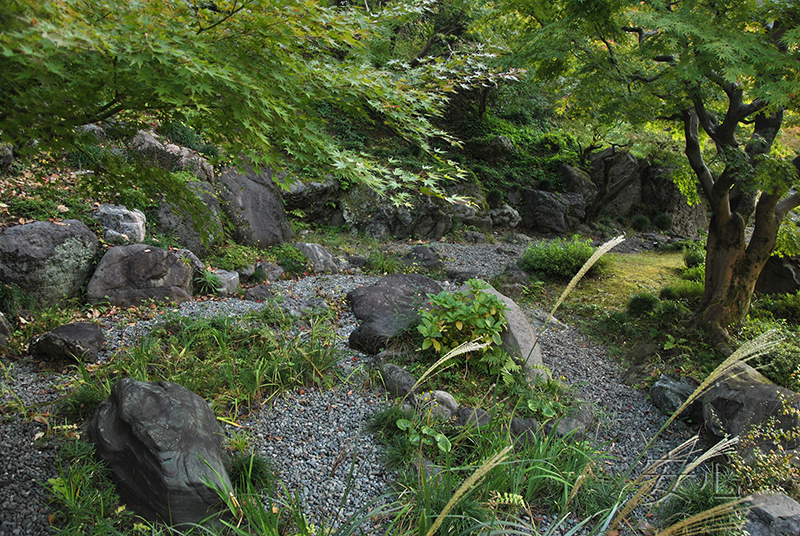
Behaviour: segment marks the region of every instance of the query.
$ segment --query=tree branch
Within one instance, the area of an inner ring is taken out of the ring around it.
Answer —
[[[688,161],[699,181],[707,201],[712,202],[714,181],[712,174],[704,162],[701,149],[699,137],[698,118],[695,110],[685,110],[683,113],[684,131],[686,143],[685,151]]]
[[[206,27],[200,26],[195,34],[199,35],[204,32],[212,29],[222,24],[237,14],[241,11],[245,9],[247,3],[243,2],[241,6],[238,8],[235,7],[236,2],[234,2],[233,7],[225,16],[210,25]]]
[[[411,68],[416,67],[419,63],[428,53],[436,41],[438,36],[442,35],[446,36],[455,30],[464,14],[464,12],[460,12],[446,22],[444,26],[438,30],[434,30],[434,33],[428,39],[423,47],[413,60],[410,63]]]

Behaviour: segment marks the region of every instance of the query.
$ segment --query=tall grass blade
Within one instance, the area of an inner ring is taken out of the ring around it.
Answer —
[[[505,460],[513,448],[512,446],[507,446],[488,460],[471,475],[456,491],[439,514],[436,520],[427,532],[425,536],[433,536],[437,531],[452,508],[454,508],[463,497],[469,491],[482,480],[484,476],[496,466]]]
[[[544,324],[545,327],[552,318],[558,308],[579,282],[591,268],[602,256],[625,240],[625,235],[620,235],[599,246],[592,256],[587,260],[578,272],[572,279],[560,296],[556,303],[550,312]]]
[[[735,521],[727,521],[731,516],[743,513],[749,508],[740,506],[747,501],[747,498],[743,498],[722,504],[699,513],[685,519],[657,533],[656,536],[670,536],[674,534],[682,536],[706,534],[713,532],[720,532],[727,529],[735,529],[739,527],[740,523]],[[708,525],[714,523],[711,527]]]

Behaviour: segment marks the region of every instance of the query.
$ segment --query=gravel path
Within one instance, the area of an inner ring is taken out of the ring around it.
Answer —
[[[346,348],[347,337],[356,324],[351,313],[344,312],[337,329],[345,356],[339,365],[342,376],[349,380],[324,393],[312,389],[292,392],[241,423],[255,438],[257,451],[271,459],[289,494],[297,493],[307,512],[346,517],[366,502],[386,491],[396,476],[380,464],[381,448],[364,429],[365,420],[385,403],[383,395],[365,387],[367,356]],[[572,327],[562,331],[548,330],[541,339],[544,359],[554,376],[578,388],[579,397],[594,404],[601,418],[596,437],[616,459],[608,461],[610,470],[622,472],[664,420],[643,394],[620,383],[620,367],[606,356],[605,348],[592,343]],[[46,425],[7,411],[0,425],[0,536],[49,534],[45,482],[58,475],[57,441],[48,438]],[[65,376],[41,373],[34,365],[4,364],[0,379],[1,403],[8,409],[17,401],[25,406],[55,400],[65,390]],[[446,267],[462,271],[467,268],[488,279],[501,272],[520,252],[522,246],[489,244],[473,245],[435,244],[434,249],[443,257]],[[288,304],[299,303],[305,298],[322,297],[335,302],[343,299],[348,290],[377,281],[375,277],[339,275],[310,277],[297,281],[283,281],[272,283]],[[189,315],[239,314],[260,304],[231,299],[183,303],[177,311]],[[149,330],[154,321],[145,321],[132,325],[106,323],[108,353],[128,345]],[[347,485],[351,467],[357,470],[348,502],[340,507],[339,498]],[[675,434],[659,444],[659,452],[681,441],[681,434]]]

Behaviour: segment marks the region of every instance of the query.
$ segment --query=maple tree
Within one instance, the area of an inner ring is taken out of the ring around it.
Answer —
[[[728,352],[729,327],[741,321],[747,313],[756,281],[774,248],[781,224],[800,201],[794,188],[799,179],[800,159],[775,141],[786,120],[796,116],[800,86],[800,4],[778,0],[568,0],[545,2],[534,0],[508,0],[506,10],[517,14],[521,22],[516,54],[535,66],[538,77],[560,85],[568,112],[590,124],[631,124],[640,129],[657,128],[682,140],[689,173],[678,174],[678,182],[688,196],[697,198],[697,189],[708,204],[712,215],[707,240],[705,293],[695,320],[712,334],[722,350]]]

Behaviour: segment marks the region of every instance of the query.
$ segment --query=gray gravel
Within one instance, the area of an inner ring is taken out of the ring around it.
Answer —
[[[341,376],[348,379],[329,391],[307,390],[291,392],[241,423],[255,439],[256,450],[272,461],[289,495],[297,494],[309,513],[343,518],[388,490],[395,476],[380,464],[381,448],[364,429],[365,420],[385,403],[383,395],[365,387],[367,357],[346,347],[347,336],[355,326],[355,318],[344,308],[337,329],[344,356],[339,365]],[[619,366],[607,357],[605,349],[590,342],[573,328],[562,331],[546,331],[541,340],[545,362],[556,377],[577,387],[580,397],[596,405],[601,417],[595,438],[606,445],[614,459],[609,461],[608,470],[618,472],[624,470],[664,419],[642,393],[621,384]],[[45,436],[37,440],[37,434],[46,430],[45,425],[19,414],[6,414],[0,425],[0,465],[0,536],[48,534],[45,482],[57,475],[57,442]],[[0,377],[3,406],[18,398],[26,405],[50,401],[58,397],[65,380],[61,375],[40,373],[33,365],[6,365],[4,378]],[[488,280],[502,271],[523,247],[506,244],[461,245],[435,244],[434,248],[444,257],[447,268],[472,269]],[[284,303],[302,308],[303,300],[322,297],[332,304],[341,303],[348,290],[377,281],[374,277],[340,275],[308,277],[298,281],[279,281],[272,285],[284,298]],[[234,299],[186,302],[173,310],[186,315],[238,315],[261,304]],[[132,344],[149,330],[156,319],[129,325],[105,323],[108,344],[103,359]],[[657,451],[672,447],[683,439],[679,432],[664,439]],[[347,485],[353,485],[347,502],[340,507],[342,494]],[[350,467],[356,470],[350,482]]]

